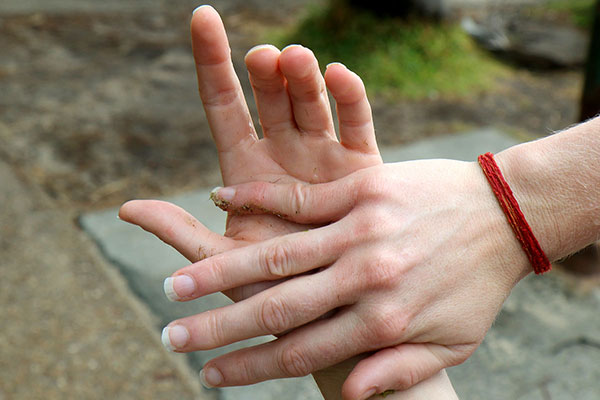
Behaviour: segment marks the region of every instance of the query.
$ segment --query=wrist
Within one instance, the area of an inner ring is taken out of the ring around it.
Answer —
[[[549,193],[553,192],[553,180],[549,175],[552,171],[548,168],[550,160],[546,159],[546,155],[539,146],[539,142],[531,142],[512,147],[498,154],[495,158],[497,163],[513,193],[525,218],[542,249],[551,261],[558,259],[564,251],[561,247],[560,237],[557,233],[556,215],[551,206]]]

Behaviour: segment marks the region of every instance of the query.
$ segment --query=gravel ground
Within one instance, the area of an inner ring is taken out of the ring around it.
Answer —
[[[137,302],[120,276],[101,256],[91,242],[74,223],[74,214],[59,208],[37,187],[23,184],[5,163],[0,160],[0,204],[0,251],[2,255],[0,287],[0,399],[138,399],[143,398],[212,399],[212,395],[200,395],[199,385],[180,361],[161,347],[151,314]]]

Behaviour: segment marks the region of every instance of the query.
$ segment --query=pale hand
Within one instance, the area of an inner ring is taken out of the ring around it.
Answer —
[[[251,205],[303,224],[337,221],[321,228],[295,233],[218,255],[180,270],[174,274],[190,276],[196,284],[188,299],[254,282],[279,279],[304,274],[270,288],[240,303],[173,322],[189,329],[189,340],[178,351],[210,349],[255,336],[293,331],[268,344],[231,353],[211,361],[205,368],[221,381],[219,385],[243,385],[276,378],[304,375],[365,352],[385,348],[359,363],[343,386],[346,393],[361,393],[382,381],[398,389],[407,388],[446,367],[461,363],[477,348],[512,288],[528,271],[528,261],[513,234],[478,164],[445,160],[428,160],[377,166],[361,170],[337,181],[318,185],[253,183],[224,188],[216,194],[229,209],[243,212],[242,205]],[[337,312],[330,319],[319,318],[333,310]]]

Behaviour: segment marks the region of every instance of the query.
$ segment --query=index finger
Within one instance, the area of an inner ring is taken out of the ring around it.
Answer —
[[[199,92],[216,145],[219,152],[227,151],[245,140],[258,140],[239,80],[233,67],[230,49],[224,26],[220,17],[216,10],[210,6],[206,5],[195,10],[191,22],[191,29],[192,45],[198,81]]]
[[[257,282],[277,280],[306,272],[324,266],[332,264],[341,254],[346,243],[340,236],[340,228],[334,224],[308,232],[298,232],[222,253],[190,265],[179,270],[165,280],[164,286],[167,297],[174,301],[186,301],[217,292]]]

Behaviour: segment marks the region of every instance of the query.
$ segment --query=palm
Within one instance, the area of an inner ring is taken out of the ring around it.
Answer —
[[[224,184],[229,185],[254,181],[287,182],[298,181],[306,183],[318,183],[331,181],[342,177],[356,170],[374,165],[381,162],[378,153],[366,154],[345,148],[336,140],[326,137],[306,137],[296,130],[292,129],[282,135],[285,141],[280,137],[273,139],[268,137],[251,143],[238,146],[235,150],[221,155]],[[231,215],[228,219],[226,236],[243,243],[264,240],[282,234],[304,229],[307,227],[267,215],[245,216]]]
[[[324,79],[320,72],[315,58],[309,50],[298,46],[288,48],[281,53],[273,47],[261,47],[250,52],[245,58],[258,109],[264,137],[259,139],[251,119],[240,84],[234,71],[225,32],[218,14],[209,8],[196,12],[192,20],[192,37],[200,94],[218,151],[223,181],[226,186],[254,181],[289,182],[297,181],[315,183],[338,179],[356,170],[382,163],[375,141],[370,108],[359,78],[339,64],[328,69]],[[197,221],[189,223],[191,216],[173,205],[151,201],[129,203],[121,209],[121,217],[152,232],[171,245],[191,261],[195,262],[207,256],[283,234],[305,229],[307,227],[267,215],[228,216],[225,238],[209,231]],[[241,287],[225,293],[235,301],[239,301],[275,283],[271,282]],[[341,142],[337,139],[326,89],[325,81],[337,103]]]

